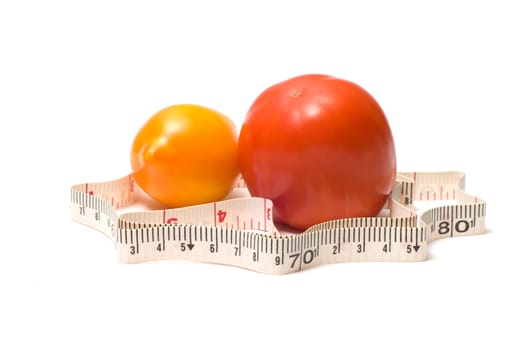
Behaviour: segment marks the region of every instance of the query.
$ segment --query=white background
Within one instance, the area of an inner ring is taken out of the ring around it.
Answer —
[[[523,331],[524,304],[523,259],[525,230],[519,224],[524,192],[518,165],[522,164],[525,70],[523,5],[518,1],[214,1],[0,1],[0,129],[2,222],[0,241],[0,349],[58,348],[81,349],[253,348],[257,349],[352,348],[365,349],[524,348]],[[462,170],[467,173],[466,190],[488,200],[487,235],[433,242],[427,263],[356,263],[325,266],[286,276],[270,276],[232,267],[182,262],[124,265],[116,263],[112,244],[105,236],[69,220],[69,186],[78,183],[112,179],[129,173],[129,151],[133,137],[142,123],[159,109],[175,103],[199,103],[228,114],[240,126],[248,107],[264,87],[303,73],[324,73],[351,80],[365,87],[377,99],[387,114],[396,143],[399,170]]]

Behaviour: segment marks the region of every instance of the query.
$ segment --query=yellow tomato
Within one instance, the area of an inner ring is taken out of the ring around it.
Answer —
[[[148,120],[139,131],[134,140],[131,152],[131,164],[135,180],[146,193],[159,202],[170,207],[179,207],[205,203],[223,199],[231,190],[239,172],[237,156],[237,135],[234,123],[226,116],[209,108],[197,105],[184,104],[171,106],[159,111]]]

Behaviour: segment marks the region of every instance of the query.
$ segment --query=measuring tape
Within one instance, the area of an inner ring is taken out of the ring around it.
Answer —
[[[318,224],[301,233],[287,233],[278,229],[272,219],[272,203],[269,199],[248,197],[238,198],[183,208],[134,212],[119,214],[119,210],[132,204],[137,193],[132,175],[108,182],[79,184],[72,187],[70,207],[72,219],[106,234],[114,243],[118,259],[121,263],[136,263],[160,260],[185,260],[230,265],[270,274],[284,274],[323,264],[358,261],[422,261],[426,259],[428,243],[439,238],[479,234],[485,232],[486,201],[464,192],[465,174],[461,172],[413,172],[409,173],[398,173],[394,187],[385,205],[386,216],[341,219]],[[414,201],[449,201],[453,204],[434,207],[418,215],[413,205]],[[242,180],[238,186],[244,187]]]

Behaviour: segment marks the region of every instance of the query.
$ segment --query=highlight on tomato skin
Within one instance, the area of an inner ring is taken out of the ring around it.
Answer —
[[[239,173],[237,149],[237,134],[235,124],[225,115],[207,107],[191,104],[179,104],[164,108],[148,119],[136,135],[132,145],[130,157],[133,175],[138,185],[152,198],[168,207],[181,207],[221,200],[231,191]]]
[[[274,204],[274,220],[302,230],[324,221],[348,217],[375,216],[381,210],[394,184],[396,173],[396,157],[393,137],[385,114],[375,99],[363,88],[352,82],[321,74],[310,74],[289,79],[269,87],[257,97],[248,111],[239,135],[239,161],[240,169],[251,195],[271,199]]]

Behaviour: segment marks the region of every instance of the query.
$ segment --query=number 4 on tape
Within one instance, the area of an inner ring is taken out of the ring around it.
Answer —
[[[102,232],[114,241],[119,262],[136,263],[159,260],[183,260],[216,263],[240,267],[264,273],[281,274],[295,272],[306,268],[330,263],[360,261],[421,261],[426,259],[428,243],[439,238],[480,234],[485,232],[486,201],[464,192],[465,176],[463,172],[413,172],[398,174],[393,190],[385,205],[387,216],[359,218],[348,218],[320,223],[301,233],[292,233],[279,232],[272,219],[272,203],[269,199],[248,197],[227,200],[184,208],[134,212],[119,215],[118,210],[133,203],[135,199],[135,184],[131,175],[113,181],[75,185],[71,189],[71,199],[70,206],[72,219]],[[413,204],[417,201],[446,201],[447,205],[439,205],[418,215]]]

